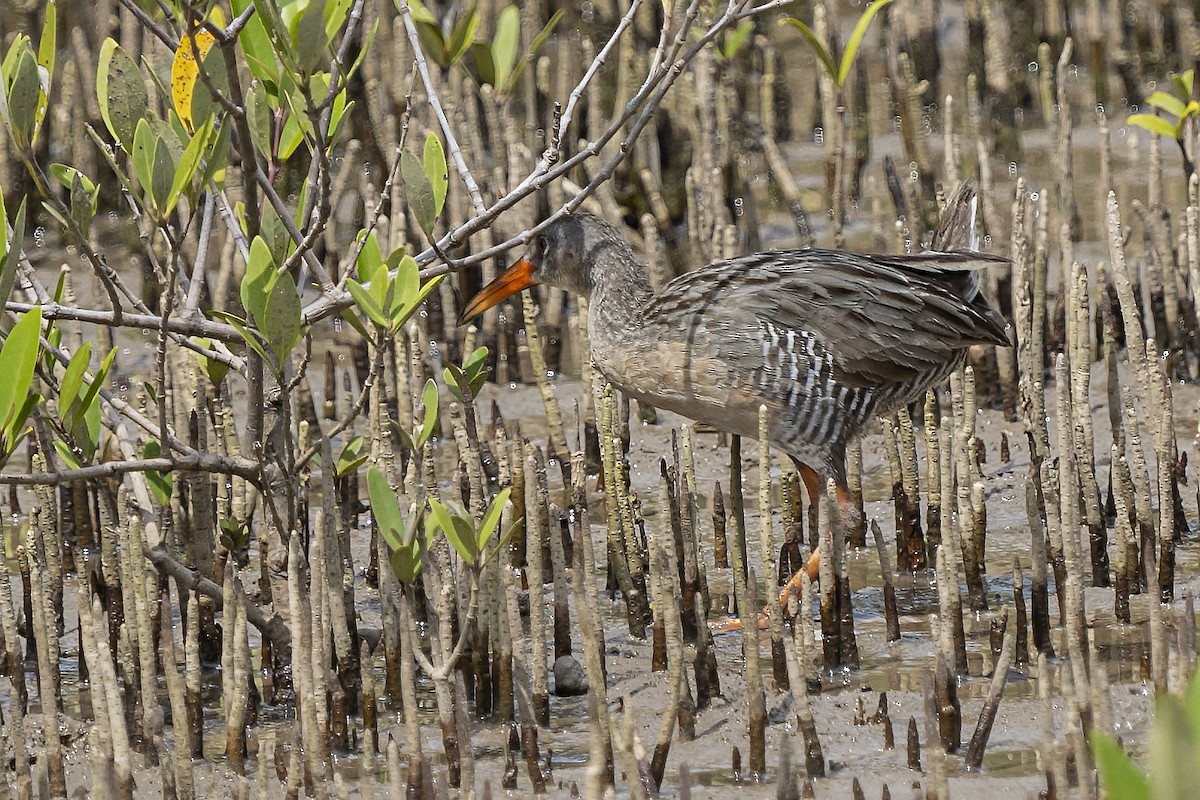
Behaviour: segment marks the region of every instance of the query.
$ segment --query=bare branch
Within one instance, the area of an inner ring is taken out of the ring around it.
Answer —
[[[261,481],[261,471],[257,463],[249,459],[237,457],[228,457],[210,453],[198,453],[194,455],[182,455],[125,461],[110,461],[78,468],[34,473],[0,473],[0,485],[55,485],[80,481],[119,477],[123,474],[153,472],[167,473],[176,471],[185,472],[202,472],[237,475],[258,486]]]

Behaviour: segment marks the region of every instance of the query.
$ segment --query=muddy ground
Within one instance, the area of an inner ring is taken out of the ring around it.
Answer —
[[[897,585],[903,637],[898,643],[885,642],[880,571],[874,548],[852,553],[850,568],[862,669],[823,675],[823,691],[811,698],[829,770],[814,786],[818,797],[848,797],[856,777],[868,797],[879,797],[884,783],[894,796],[913,796],[913,784],[930,785],[928,751],[923,749],[923,773],[908,769],[904,738],[910,716],[916,719],[924,748],[928,747],[921,685],[934,662],[928,616],[936,610],[935,575],[900,576]],[[673,743],[663,795],[678,796],[681,768],[690,772],[691,798],[774,797],[783,750],[790,750],[793,765],[804,763],[789,695],[776,691],[770,678],[769,640],[761,642],[769,714],[767,774],[758,781],[732,773],[732,748],[749,754],[740,631],[716,637],[722,696],[697,714],[695,740]],[[1005,422],[998,411],[981,411],[978,428],[987,448],[989,613],[967,618],[971,675],[960,680],[964,742],[970,738],[988,686],[992,663],[987,638],[992,617],[1012,602],[1011,565],[1015,557],[1029,576],[1029,531],[1023,498],[1028,454],[1018,427]],[[952,797],[995,798],[1036,797],[1046,784],[1037,749],[1050,728],[1062,729],[1063,705],[1058,697],[1050,720],[1038,695],[1036,667],[1012,669],[981,772],[964,773],[961,752],[945,762]],[[1140,672],[1141,649],[1148,632],[1148,596],[1133,597],[1135,625],[1121,627],[1113,618],[1111,589],[1087,589],[1087,617],[1093,641],[1104,642],[1117,733],[1136,749],[1144,739],[1153,700]],[[612,709],[624,700],[632,708],[643,745],[652,749],[666,698],[666,673],[650,672],[650,642],[629,636],[620,599],[603,607]],[[211,756],[195,765],[202,796],[257,795],[256,763],[262,763],[269,779],[268,796],[282,796],[272,751],[287,747],[292,734],[285,709],[264,709],[264,721],[250,732],[252,758],[242,779],[234,778],[222,764],[223,722],[216,707],[208,708]],[[551,728],[539,734],[543,757],[552,751],[553,777],[551,796],[568,797],[574,785],[584,786],[588,748],[587,699],[551,697]],[[68,607],[63,666],[67,718],[59,726],[70,742],[67,779],[74,790],[87,791],[92,775],[78,718],[91,701],[75,679],[77,635],[74,611]],[[669,452],[670,431],[685,420],[663,413],[660,425],[634,425],[630,455],[634,487],[650,498],[658,485],[658,454]],[[695,436],[697,483],[701,494],[700,537],[711,560],[710,498],[715,481],[728,482],[728,449],[720,435],[700,433]],[[472,732],[480,788],[489,783],[493,797],[527,797],[532,789],[523,770],[516,790],[500,790],[505,732],[499,725],[478,721]],[[878,432],[864,438],[864,481],[867,515],[877,520],[889,542],[894,535],[889,476]],[[541,402],[534,388],[488,388],[482,408],[494,397],[507,419],[520,418],[525,434],[538,440]],[[357,797],[386,796],[386,783],[364,780],[361,756],[338,756],[333,796]],[[1196,428],[1191,412],[1200,397],[1196,387],[1180,385],[1174,394],[1180,450],[1189,450]],[[858,700],[873,714],[881,691],[887,691],[897,747],[885,750],[881,724],[854,725]],[[364,528],[357,536],[360,625],[367,628],[379,626],[377,605],[361,583],[367,536]],[[1179,597],[1197,592],[1197,541],[1190,537],[1179,550]],[[749,530],[757,530],[757,467],[752,446],[743,463]],[[1108,452],[1102,374],[1093,382],[1097,453]],[[589,478],[591,530],[598,552],[604,552],[603,497]],[[137,771],[138,798],[162,797],[158,770],[145,765]],[[425,746],[438,764],[441,748],[430,691],[425,694],[429,704]],[[577,381],[556,383],[559,402],[569,409],[581,391]],[[381,704],[380,729],[403,739],[399,717]],[[1012,453],[1007,464],[997,458],[1001,433],[1007,431]],[[714,590],[728,589],[728,576],[712,573]],[[1196,520],[1194,497],[1184,493],[1189,519]],[[31,735],[40,736],[40,717],[30,714]],[[1099,461],[1100,486],[1106,485],[1106,463]],[[603,588],[602,564],[591,577]],[[387,781],[380,761],[374,777]]]

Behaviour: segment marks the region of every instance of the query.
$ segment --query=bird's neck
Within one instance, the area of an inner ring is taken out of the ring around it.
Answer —
[[[589,306],[593,319],[601,321],[619,336],[621,329],[628,330],[638,311],[654,296],[646,268],[625,241],[621,240],[606,243],[593,256],[589,297]]]

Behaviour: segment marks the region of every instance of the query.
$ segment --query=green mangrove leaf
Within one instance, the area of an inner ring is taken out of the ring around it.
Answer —
[[[99,405],[96,399],[106,380],[116,353],[116,348],[112,348],[105,357],[97,371],[94,373],[92,382],[88,384],[81,398],[81,406],[88,411],[95,408],[98,415]],[[99,420],[97,415],[97,425]]]
[[[446,276],[445,272],[428,280],[422,285],[410,304],[406,304],[402,316],[398,319],[393,316],[393,325],[396,330],[403,326],[412,315],[425,301],[432,292],[442,281]]]
[[[256,236],[251,244],[249,258],[240,288],[242,304],[248,315],[248,320],[257,325],[262,319],[272,283],[275,279],[275,264],[267,243],[261,236]]]
[[[429,378],[422,392],[422,424],[417,436],[415,444],[419,448],[424,446],[432,435],[438,421],[438,413],[439,399],[436,385],[433,380]]]
[[[394,550],[407,544],[406,526],[396,497],[383,472],[374,466],[367,470],[368,491],[372,512],[381,535],[390,548]]]
[[[797,18],[787,17],[780,22],[790,24],[799,30],[830,77],[836,79],[838,70],[828,49],[814,31],[805,23]]]
[[[458,366],[452,363],[446,365],[443,370],[443,378],[451,392],[460,402],[465,402],[465,395],[461,387],[467,380],[462,369]]]
[[[68,205],[71,218],[86,236],[97,208],[98,188],[88,177],[73,167],[61,164],[50,164],[50,171],[53,177],[68,189]]]
[[[2,197],[0,197],[0,304],[6,303],[11,295],[17,273],[23,245],[26,211],[26,198],[22,198],[12,229],[12,238],[8,241],[6,232],[7,218]],[[8,328],[7,320],[3,320],[3,327]]]
[[[136,130],[133,140],[132,160],[134,173],[140,183],[148,206],[153,200],[152,187],[154,159],[156,147],[156,143],[149,124],[146,119],[142,118],[137,123]]]
[[[201,68],[212,85],[212,90],[201,78],[191,96],[191,107],[190,122],[184,126],[184,132],[189,133],[196,124],[217,115],[222,109],[213,91],[224,97],[229,97],[229,82],[223,54],[219,48],[212,48],[203,58]],[[214,12],[220,9],[214,8]]]
[[[246,65],[253,77],[262,82],[277,82],[278,67],[268,33],[260,15],[255,13],[249,19],[240,32],[238,38],[246,61]],[[230,0],[234,17],[240,16],[243,11],[252,4],[251,0]]]
[[[472,44],[470,53],[475,67],[475,71],[481,83],[496,86],[496,70],[492,46],[485,42],[476,41]]]
[[[165,219],[172,209],[168,202],[171,192],[172,185],[175,178],[177,159],[167,138],[162,137],[155,133],[150,190],[153,197],[154,205],[158,212],[160,217]]]
[[[227,375],[230,366],[224,362],[210,358],[200,353],[196,354],[201,370],[213,385],[215,387],[219,387]],[[208,338],[196,338],[196,342],[201,348],[212,349],[212,343]]]
[[[223,319],[233,327],[252,350],[266,363],[270,364],[271,360],[268,356],[264,338],[256,329],[248,327],[244,321],[232,315],[213,312],[213,316]]]
[[[363,451],[365,437],[359,436],[346,443],[343,447],[337,459],[335,466],[335,475],[340,478],[344,478],[354,472],[369,457],[369,453]]]
[[[351,279],[346,281],[346,287],[355,301],[359,309],[375,324],[383,328],[388,327],[388,320],[379,304],[372,295],[370,290],[360,283]]]
[[[563,16],[564,10],[559,7],[553,14],[542,29],[534,38],[525,57],[519,60],[507,82],[500,87],[501,91],[507,94],[512,92],[526,67],[542,48]]]
[[[1182,702],[1175,695],[1165,694],[1157,699],[1149,740],[1147,762],[1150,786],[1155,800],[1187,800],[1194,797],[1197,765],[1192,762],[1196,751],[1196,734],[1189,721]]]
[[[273,116],[264,84],[257,81],[246,94],[246,116],[251,136],[255,146],[261,153],[270,154],[273,150],[272,128]]]
[[[1121,746],[1111,735],[1093,729],[1090,739],[1101,781],[1109,797],[1125,800],[1151,800],[1150,787],[1145,774],[1124,751]]]
[[[336,34],[347,22],[352,0],[332,0],[327,3],[324,15],[325,19],[325,32],[326,42],[332,41]]]
[[[836,82],[839,87],[844,86],[851,70],[859,48],[874,17],[885,7],[890,4],[893,0],[874,0],[864,11],[857,21],[853,30],[847,42],[836,77]]]
[[[191,138],[174,173],[167,199],[167,211],[173,209],[184,192],[192,187],[192,182],[208,144],[215,118],[210,115]]]
[[[1176,73],[1170,76],[1180,98],[1186,98],[1191,97],[1193,89],[1194,73],[1194,69],[1189,69],[1181,73]]]
[[[419,269],[414,258],[408,254],[404,254],[397,265],[394,280],[395,290],[391,302],[386,309],[394,330],[398,330],[411,314],[419,302],[420,290]]]
[[[373,232],[360,231],[357,240],[362,243],[356,262],[356,272],[360,281],[365,282],[369,281],[376,270],[384,261],[378,241]]]
[[[65,422],[71,414],[75,412],[79,404],[79,395],[82,387],[84,374],[90,362],[91,348],[91,342],[85,342],[82,346],[71,358],[60,382],[59,401],[57,410],[59,419]]]
[[[73,469],[80,469],[82,466],[79,461],[77,455],[67,443],[61,440],[54,440],[54,446],[56,451],[68,468]]]
[[[363,319],[351,309],[345,309],[339,313],[339,318],[344,320],[365,339],[371,340],[371,335]]]
[[[520,24],[520,11],[516,5],[508,5],[501,12],[497,21],[491,49],[491,57],[494,63],[494,80],[490,82],[498,88],[506,84],[516,65],[519,54]]]
[[[1177,139],[1180,131],[1178,126],[1159,116],[1143,113],[1129,115],[1126,120],[1127,124],[1140,127],[1150,132],[1173,139]]]
[[[260,218],[260,234],[268,246],[273,264],[280,264],[285,261],[294,243],[284,223],[272,203],[265,203]]]
[[[32,144],[42,86],[38,66],[27,36],[17,36],[10,49],[10,56],[5,59],[7,66],[14,51],[13,66],[3,77],[7,84],[7,103],[8,107],[6,119],[15,147],[19,150],[24,150]]]
[[[502,513],[509,499],[511,492],[511,487],[504,487],[493,499],[479,526],[477,550],[481,552],[486,550],[488,544],[498,528]]]
[[[1154,92],[1147,98],[1146,102],[1150,105],[1163,111],[1177,118],[1182,118],[1186,113],[1186,106],[1184,102],[1175,96],[1160,90]]]
[[[353,101],[348,101],[348,97],[347,90],[342,90],[335,98],[331,110],[330,124],[327,139],[327,145],[335,144],[340,128],[340,123],[347,113],[351,111],[355,105]]]
[[[8,334],[0,351],[0,375],[5,375],[5,380],[0,382],[0,419],[3,425],[5,453],[9,453],[17,438],[18,431],[23,425],[28,414],[27,405],[40,346],[41,322],[41,307],[37,306],[24,314]]]
[[[223,186],[225,169],[231,140],[232,125],[228,117],[223,117],[221,121],[217,126],[216,138],[204,163],[199,184],[203,187],[207,186],[211,180],[219,187]]]
[[[465,562],[473,563],[477,555],[474,538],[470,531],[465,537],[457,514],[453,513],[447,505],[435,498],[430,498],[429,503],[431,515],[426,521],[426,536],[432,540],[439,530]]]
[[[484,566],[494,560],[499,554],[507,549],[512,538],[523,518],[519,518],[512,522],[504,533],[497,542],[494,548],[487,552],[482,561],[480,567]]]
[[[145,80],[137,64],[123,48],[111,38],[106,38],[100,49],[100,67],[96,72],[96,97],[100,104],[100,115],[113,138],[127,153],[133,149],[133,137],[139,122],[149,113],[150,103],[146,90]]]
[[[36,145],[48,105],[56,59],[57,37],[57,22],[56,3],[52,0],[46,3],[46,13],[39,43],[37,62],[39,67],[42,86],[37,105],[31,143]]]
[[[447,66],[456,64],[466,53],[474,39],[475,32],[478,27],[480,19],[476,2],[473,2],[462,15],[455,26],[446,48],[446,53]]]
[[[173,484],[173,476],[169,473],[164,473],[154,470],[146,470],[145,474],[148,485],[156,501],[161,505],[165,506],[170,504]],[[158,459],[161,455],[161,448],[159,442],[155,440],[148,440],[143,451],[143,457],[147,459]]]
[[[290,274],[285,272],[277,277],[273,284],[265,306],[263,318],[259,327],[279,362],[281,372],[288,355],[302,337],[302,308],[296,285]]]
[[[325,17],[326,0],[309,0],[307,7],[295,22],[294,36],[293,41],[301,69],[306,73],[311,73],[317,66],[325,55],[325,51],[328,40],[326,36]]]
[[[433,239],[432,231],[437,217],[437,211],[433,188],[425,172],[422,162],[410,151],[406,150],[401,155],[401,173],[404,181],[406,198],[417,222],[428,238]]]
[[[284,68],[276,73],[277,77],[281,79],[289,72],[295,71],[296,54],[290,35],[288,23],[284,19],[280,11],[279,3],[268,0],[254,0],[257,17],[264,21],[264,27],[270,40],[274,54],[281,61]],[[293,3],[284,7],[284,11],[296,5]]]
[[[718,49],[718,54],[722,60],[727,61],[734,59],[744,43],[747,37],[754,27],[754,21],[747,19],[742,21],[731,31],[725,36]]]
[[[432,189],[434,202],[434,218],[440,216],[443,210],[448,189],[448,174],[446,156],[439,138],[432,132],[428,132],[423,151],[423,167],[425,175]]]

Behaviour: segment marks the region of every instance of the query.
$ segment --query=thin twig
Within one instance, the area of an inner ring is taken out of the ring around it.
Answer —
[[[236,475],[258,486],[261,484],[261,470],[257,462],[246,458],[226,456],[213,453],[197,453],[193,455],[179,455],[123,461],[109,461],[83,467],[44,472],[22,473],[0,473],[0,485],[56,485],[81,481],[118,477],[125,474],[152,472],[167,473],[175,471],[184,472],[200,472]]]

